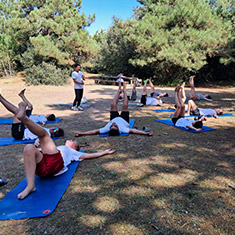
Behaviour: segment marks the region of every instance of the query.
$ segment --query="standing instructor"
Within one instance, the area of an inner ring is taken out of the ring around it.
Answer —
[[[73,101],[73,106],[71,108],[72,110],[77,111],[81,111],[84,109],[80,106],[83,95],[83,89],[85,78],[84,74],[80,71],[81,67],[80,64],[75,64],[74,67],[75,67],[75,71],[72,72],[72,78],[74,82],[75,96],[74,103]]]

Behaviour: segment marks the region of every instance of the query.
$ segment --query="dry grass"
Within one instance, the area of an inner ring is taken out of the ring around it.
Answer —
[[[79,140],[82,145],[86,145],[85,150],[92,152],[108,148],[115,148],[117,153],[91,161],[81,162],[66,192],[63,196],[55,211],[48,217],[23,220],[0,221],[0,234],[232,234],[234,230],[234,188],[234,162],[235,148],[234,144],[235,134],[235,118],[226,117],[216,120],[210,118],[207,125],[216,128],[216,131],[194,134],[187,132],[155,122],[155,118],[168,118],[170,113],[157,113],[152,111],[152,107],[137,108],[136,106],[130,106],[131,115],[136,121],[135,125],[140,129],[144,126],[150,127],[154,132],[154,137],[139,136],[100,138],[96,136],[82,137]],[[65,129],[67,139],[73,138],[73,131],[78,130],[82,131],[103,127],[109,117],[109,106],[117,87],[109,86],[94,85],[92,80],[88,80],[85,90],[85,95],[90,101],[91,107],[82,112],[72,112],[66,107],[57,107],[50,103],[56,102],[71,103],[74,97],[72,84],[65,86],[28,86],[26,92],[27,97],[34,103],[34,114],[44,114],[53,112],[64,120],[58,125]],[[1,177],[9,179],[9,183],[5,186],[0,188],[0,200],[24,178],[23,156],[22,152],[25,145],[0,146],[0,153]],[[213,107],[222,106],[226,112],[234,113],[235,99],[235,88],[230,88],[197,88],[201,92],[210,92],[215,99],[214,103],[198,102],[201,107]],[[0,80],[2,94],[16,105],[21,99],[16,95],[25,85],[20,77]],[[10,125],[1,125],[0,137],[10,137]],[[11,115],[0,105],[1,117],[11,117]],[[173,96],[173,88],[161,87],[161,90],[166,90]],[[166,105],[172,105],[172,98],[165,98]],[[63,144],[64,140],[58,140],[56,144]],[[142,88],[138,88],[139,95]]]

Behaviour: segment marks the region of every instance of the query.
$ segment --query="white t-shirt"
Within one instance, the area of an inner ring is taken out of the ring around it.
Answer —
[[[27,127],[24,131],[24,138],[22,139],[27,140],[25,139],[30,140],[36,139],[39,137],[35,135],[31,132],[30,131]],[[48,128],[44,128],[48,133],[51,137],[51,135],[50,132]]]
[[[72,78],[81,83],[83,82],[82,76],[84,75],[81,71],[77,72],[75,71],[73,72],[72,73]],[[83,85],[81,85],[74,83],[74,88],[77,89],[83,89]]]
[[[216,111],[212,109],[203,109],[199,108],[200,115],[204,116],[213,117],[215,114],[216,116]]]
[[[179,119],[178,119],[175,125],[175,126],[180,127],[182,127],[188,129],[187,126],[192,126],[192,123],[195,121],[193,119],[187,118],[181,118]]]
[[[84,160],[79,158],[85,153],[77,151],[67,146],[63,145],[62,146],[58,146],[57,149],[60,150],[64,163],[64,167],[61,171],[54,175],[55,176],[61,175],[62,174],[68,170],[68,168],[67,166],[73,161],[80,161]]]
[[[205,98],[205,96],[203,94],[199,93],[197,94],[198,100],[204,100]]]
[[[148,97],[147,96],[146,103],[147,107],[148,105],[151,106],[155,106],[163,104],[162,103],[161,99],[157,100],[156,98]]]
[[[43,115],[30,115],[30,117],[29,118],[33,121],[37,123],[40,123],[48,121],[47,120],[47,118]]]
[[[113,125],[111,124],[115,122],[117,125],[119,129],[120,134],[123,133],[129,133],[129,123],[124,120],[124,119],[120,117],[115,117],[117,118],[112,119],[106,126],[100,129],[100,132],[101,134],[108,133],[110,129],[110,126]]]

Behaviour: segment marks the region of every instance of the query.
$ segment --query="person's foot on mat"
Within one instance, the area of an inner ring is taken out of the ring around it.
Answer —
[[[30,193],[36,191],[36,188],[35,187],[31,188],[30,188],[27,186],[22,192],[17,195],[18,199],[22,200],[26,198]]]
[[[6,185],[8,181],[1,178],[0,179],[0,187]]]

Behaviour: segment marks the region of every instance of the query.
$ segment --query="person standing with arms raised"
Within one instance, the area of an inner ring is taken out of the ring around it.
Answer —
[[[83,89],[85,78],[84,74],[80,71],[81,67],[80,64],[75,64],[74,67],[75,67],[75,71],[72,72],[72,78],[74,82],[75,96],[74,103],[73,101],[73,106],[71,108],[72,110],[77,111],[81,111],[84,109],[80,106],[83,95]]]

